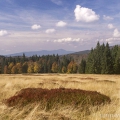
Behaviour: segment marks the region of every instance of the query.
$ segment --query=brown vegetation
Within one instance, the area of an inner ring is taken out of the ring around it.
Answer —
[[[56,106],[58,105],[56,104],[67,105],[73,105],[78,106],[80,105],[84,107],[84,106],[93,105],[99,105],[107,103],[110,103],[110,98],[97,92],[93,91],[88,91],[77,89],[67,89],[63,88],[57,89],[51,89],[51,90],[39,88],[25,88],[27,89],[23,89],[16,94],[18,95],[13,96],[8,99],[5,100],[5,103],[9,106],[21,105],[22,107],[30,103],[37,102],[41,102],[47,110],[48,110]]]

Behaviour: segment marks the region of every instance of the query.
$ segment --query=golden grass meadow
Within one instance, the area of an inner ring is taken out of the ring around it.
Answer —
[[[34,74],[14,75],[10,74],[12,75],[0,75],[0,120],[119,120],[120,118],[120,75],[102,75],[84,74],[86,75],[80,74]],[[64,88],[69,89],[77,89],[89,91],[97,91],[97,92],[107,96],[110,97],[111,101],[110,103],[103,104],[96,106],[90,106],[88,107],[86,103],[84,106],[76,106],[76,107],[72,104],[66,104],[65,106],[57,104],[56,103],[57,107],[53,107],[53,108],[49,110],[45,110],[47,109],[41,107],[42,103],[38,102],[34,102],[30,104],[26,104],[26,105],[22,107],[15,105],[17,106],[10,106],[10,107],[5,104],[4,101],[5,100],[13,96],[22,89],[26,89],[24,88],[34,88],[51,89],[55,89],[59,88],[64,89]]]

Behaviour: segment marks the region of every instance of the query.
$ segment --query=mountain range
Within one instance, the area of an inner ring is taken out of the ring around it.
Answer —
[[[64,55],[72,53],[75,53],[75,51],[67,51],[63,49],[60,49],[56,50],[49,50],[51,51],[45,50],[37,51],[23,52],[17,53],[6,55],[7,57],[12,56],[22,56],[24,52],[25,56],[29,57],[35,55],[39,56],[46,55],[54,55],[52,54],[58,55],[56,54],[60,55]]]

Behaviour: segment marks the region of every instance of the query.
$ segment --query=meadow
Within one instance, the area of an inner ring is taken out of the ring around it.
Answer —
[[[11,75],[0,75],[0,120],[119,120],[120,118],[120,75],[104,75],[84,74],[27,74],[15,75],[9,74]],[[81,110],[82,109],[81,105],[76,107],[70,104],[68,104],[64,106],[56,104],[58,106],[48,110],[44,109],[46,108],[41,108],[42,103],[36,102],[31,103],[26,105],[22,107],[18,106],[7,106],[4,102],[4,101],[12,96],[13,96],[22,89],[24,89],[25,88],[34,88],[51,89],[55,89],[59,88],[63,89],[67,88],[68,89],[77,89],[89,91],[97,91],[97,92],[107,96],[111,99],[111,102],[103,105],[95,106],[91,106],[87,107],[87,104],[83,105],[86,109]],[[86,110],[87,108],[87,113],[86,115]]]

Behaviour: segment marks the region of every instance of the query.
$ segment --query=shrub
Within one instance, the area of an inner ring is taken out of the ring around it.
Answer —
[[[52,108],[56,107],[58,105],[71,105],[78,106],[93,105],[91,106],[99,105],[103,104],[108,103],[111,101],[109,97],[105,95],[99,93],[95,91],[88,91],[77,89],[67,89],[63,88],[55,89],[48,90],[50,89],[34,88],[25,88],[27,89],[23,89],[18,92],[13,96],[9,98],[4,101],[5,104],[10,107],[10,106],[14,106],[18,105],[20,106],[24,106],[30,103],[38,102],[42,103],[41,105],[45,108],[47,109],[45,110],[50,110]]]

